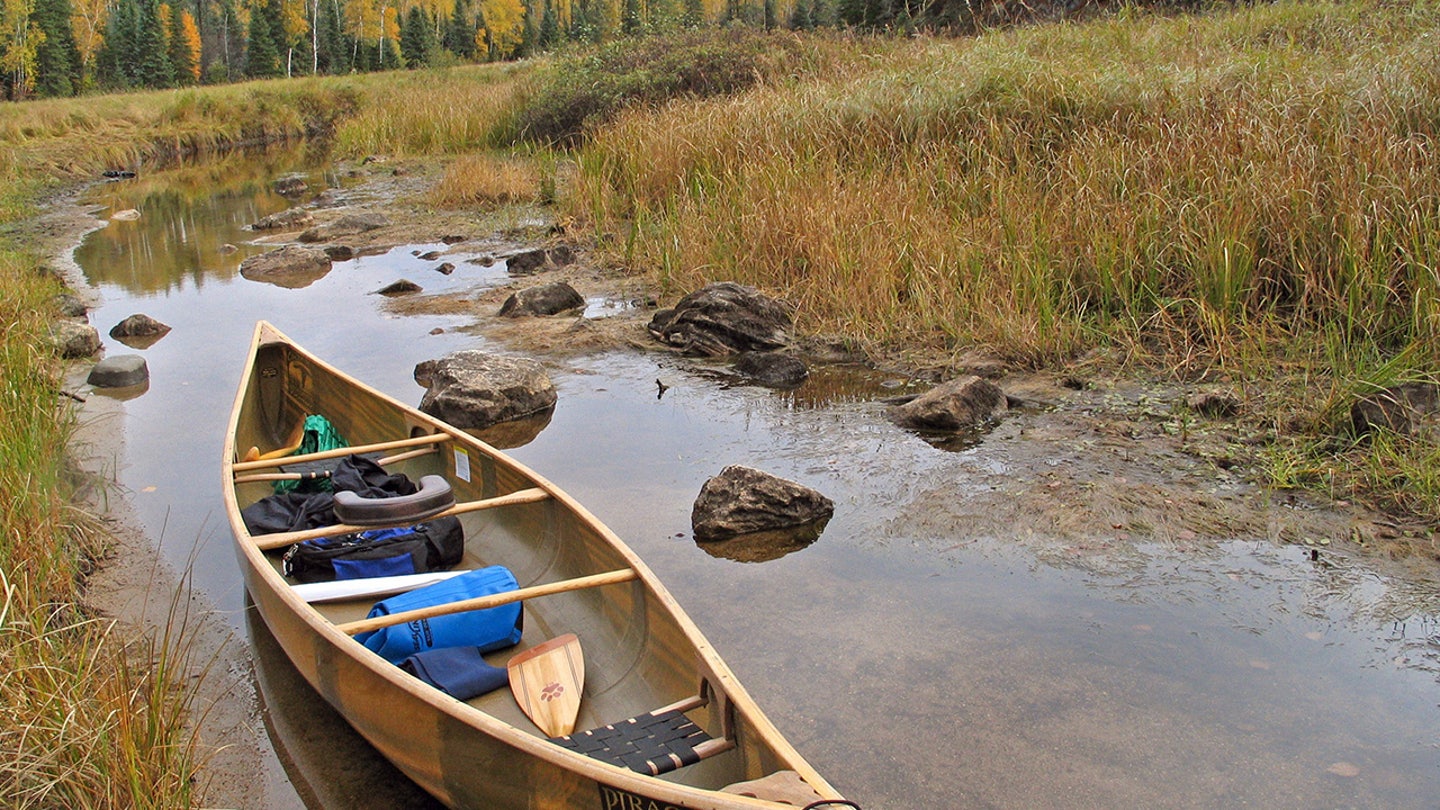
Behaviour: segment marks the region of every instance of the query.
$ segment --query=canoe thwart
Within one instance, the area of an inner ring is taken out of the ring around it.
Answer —
[[[326,469],[312,472],[298,472],[254,473],[236,476],[233,480],[236,484],[290,480],[298,481],[328,478],[332,475],[332,470]],[[402,461],[411,459],[438,452],[437,448],[429,447],[396,454],[376,459],[376,463],[383,467]],[[285,464],[292,465],[291,459],[287,459]]]
[[[333,505],[336,517],[344,523],[362,526],[377,526],[398,523],[417,523],[430,518],[455,505],[454,493],[450,485],[443,477],[436,475],[426,475],[421,478],[417,491],[408,495],[378,498],[368,498],[351,491],[339,491],[335,493]]]
[[[733,741],[711,737],[683,712],[687,709],[667,707],[616,723],[565,736],[550,738],[556,744],[598,760],[644,774],[656,776],[693,764],[736,747]],[[704,704],[704,698],[696,697],[674,705],[694,708]]]
[[[352,636],[361,633],[429,618],[463,612],[483,610],[528,599],[606,585],[627,582],[639,577],[635,570],[627,568],[494,594],[375,617],[337,625],[338,630]]]
[[[433,433],[406,439],[341,448],[300,455],[288,455],[281,457],[238,462],[232,465],[232,469],[236,473],[306,462],[324,460],[381,451],[398,450],[449,441],[453,438],[447,433]]]
[[[259,535],[253,537],[255,544],[261,551],[286,547],[303,541],[367,530],[383,526],[403,527],[414,523],[414,518],[366,525],[343,523],[303,530]],[[529,488],[496,497],[455,504],[437,513],[428,515],[427,520],[501,507],[539,502],[550,498],[549,492],[538,488]]]

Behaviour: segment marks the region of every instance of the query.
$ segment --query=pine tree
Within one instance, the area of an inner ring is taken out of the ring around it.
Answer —
[[[333,75],[347,73],[351,70],[350,59],[351,49],[345,41],[341,11],[338,0],[322,1],[320,12],[318,39],[318,65],[321,72]]]
[[[252,78],[262,78],[282,76],[278,49],[271,23],[271,15],[268,8],[272,3],[261,0],[251,10],[249,29],[245,52],[245,75]]]
[[[171,10],[169,38],[169,55],[177,83],[181,85],[195,84],[199,78],[200,40],[194,17],[188,9],[177,7]]]
[[[431,25],[420,5],[413,5],[407,12],[400,36],[400,50],[406,66],[410,68],[416,68],[429,64],[431,47]]]
[[[134,79],[139,86],[150,88],[172,87],[175,82],[174,68],[170,59],[165,27],[158,0],[140,0],[138,7],[137,27],[135,33],[135,47],[130,57],[136,63]]]
[[[467,0],[455,0],[455,5],[445,30],[444,43],[445,48],[457,56],[466,59],[474,59],[476,51],[475,33],[476,29]]]
[[[31,21],[45,35],[36,48],[35,92],[42,97],[71,96],[78,92],[81,84],[80,57],[75,41],[71,21],[71,5],[69,0],[36,0],[35,8],[30,17]]]

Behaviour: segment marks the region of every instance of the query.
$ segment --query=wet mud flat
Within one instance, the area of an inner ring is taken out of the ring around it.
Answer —
[[[505,273],[505,255],[555,238],[543,221],[493,222],[415,202],[434,174],[391,166],[313,171],[314,185],[337,188],[316,216],[382,209],[392,224],[356,243],[360,254],[300,290],[246,281],[237,262],[287,239],[240,228],[293,202],[274,197],[265,172],[239,190],[210,189],[179,201],[166,187],[108,186],[96,204],[141,210],[139,222],[112,223],[80,245],[75,272],[98,304],[89,317],[101,330],[140,310],[173,326],[172,333],[143,351],[153,372],[149,389],[134,398],[105,400],[111,432],[125,437],[102,464],[149,542],[121,555],[152,569],[157,558],[189,579],[243,651],[226,668],[243,711],[233,724],[254,738],[254,763],[214,762],[216,791],[242,791],[237,806],[426,806],[381,765],[357,768],[326,755],[348,731],[330,726],[249,621],[213,477],[224,423],[253,321],[265,317],[356,377],[411,402],[421,393],[409,375],[415,363],[464,347],[527,355],[545,361],[561,393],[553,416],[509,451],[578,498],[646,558],[789,738],[846,793],[868,808],[918,806],[1427,806],[1440,786],[1435,569],[1423,560],[1392,565],[1361,553],[1352,538],[1385,539],[1383,518],[1258,487],[1246,471],[1242,426],[1187,414],[1185,385],[1096,372],[1077,386],[1054,375],[1000,375],[999,385],[1024,403],[987,430],[963,437],[912,434],[888,421],[888,399],[925,388],[921,375],[829,358],[800,387],[784,391],[746,384],[724,364],[660,352],[644,331],[646,291],[583,261],[520,278]],[[689,508],[704,481],[731,462],[753,466],[812,486],[836,501],[836,515],[813,542],[762,554],[697,543],[689,534]],[[550,278],[570,281],[590,302],[582,316],[518,321],[495,315],[509,291]],[[423,290],[393,299],[374,292],[402,276]]]

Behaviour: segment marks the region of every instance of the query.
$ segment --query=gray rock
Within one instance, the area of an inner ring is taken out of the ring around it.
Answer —
[[[346,214],[331,222],[315,226],[302,232],[298,238],[302,243],[312,243],[329,241],[339,237],[356,235],[387,226],[391,223],[385,215],[377,213]]]
[[[548,261],[548,256],[546,251],[542,249],[535,249],[515,254],[507,258],[507,272],[511,275],[527,275],[535,273],[544,268]]]
[[[585,304],[583,297],[568,283],[561,281],[520,290],[509,296],[500,309],[498,315],[505,317],[516,318],[526,316],[547,316],[583,308]]]
[[[331,268],[331,258],[322,250],[294,245],[289,245],[272,251],[245,259],[240,266],[240,275],[249,280],[262,282],[293,289],[306,287],[327,274]]]
[[[993,383],[975,376],[964,376],[939,385],[912,400],[891,409],[891,418],[900,426],[917,430],[956,431],[976,427],[1004,412],[1008,407],[1007,397],[1001,389]]]
[[[420,403],[421,410],[460,428],[481,429],[498,423],[539,414],[553,408],[558,398],[555,387],[539,363],[532,360],[499,356],[478,350],[466,350],[416,364],[414,379],[427,390]]]
[[[790,342],[791,315],[785,305],[751,287],[728,282],[709,285],[684,297],[673,309],[661,310],[654,315],[648,329],[656,338],[689,354],[719,356],[749,351],[767,351],[783,347]]]
[[[334,262],[349,261],[355,257],[355,251],[351,247],[343,245],[330,245],[323,248],[324,252]]]
[[[735,372],[766,386],[778,388],[792,388],[800,385],[808,376],[808,368],[804,362],[790,355],[773,352],[745,352],[738,357],[734,365]]]
[[[162,336],[170,331],[171,327],[144,314],[134,314],[124,319],[110,330],[109,335],[114,338],[133,337],[155,337]]]
[[[394,296],[403,295],[421,292],[423,288],[415,282],[405,279],[400,279],[378,290],[376,293],[387,296]]]
[[[1431,383],[1411,382],[1392,386],[1353,403],[1350,411],[1352,427],[1357,436],[1365,436],[1381,429],[1401,434],[1414,434],[1435,429],[1436,414],[1440,414],[1440,386]]]
[[[89,324],[70,321],[58,321],[51,325],[49,336],[52,345],[63,359],[71,359],[91,356],[101,349],[101,342],[97,330]]]
[[[302,194],[307,191],[309,187],[303,176],[297,175],[287,175],[277,179],[274,184],[274,190],[279,194],[286,196],[293,196]]]
[[[92,368],[86,381],[97,388],[119,388],[142,384],[148,380],[148,369],[145,359],[137,355],[119,355],[104,358]]]
[[[813,489],[748,467],[731,465],[704,484],[692,508],[692,527],[695,538],[702,541],[720,540],[746,534],[801,526],[828,519],[833,515],[834,506],[831,500]]]
[[[62,315],[68,317],[82,317],[87,314],[88,308],[81,299],[74,295],[69,293],[60,293],[55,296],[55,302],[57,307]]]
[[[276,230],[285,231],[298,230],[310,227],[314,222],[313,214],[304,209],[290,208],[267,216],[257,221],[250,226],[252,230],[259,231]]]

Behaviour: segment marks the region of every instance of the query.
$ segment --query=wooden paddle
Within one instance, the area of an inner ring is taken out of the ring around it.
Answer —
[[[575,634],[567,633],[512,657],[507,665],[511,689],[521,709],[546,735],[553,737],[569,735],[573,732],[579,709],[584,678],[584,662],[579,640]]]
[[[285,457],[298,450],[303,441],[305,421],[303,417],[292,433],[284,446],[264,453],[260,452],[258,447],[252,446],[241,460],[246,463],[258,460],[271,460]]]

